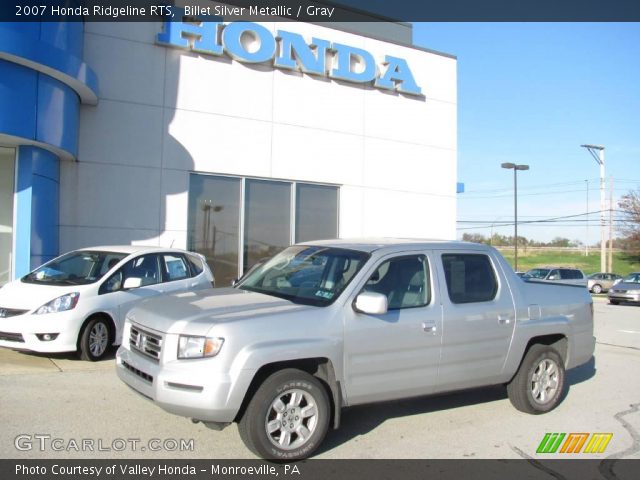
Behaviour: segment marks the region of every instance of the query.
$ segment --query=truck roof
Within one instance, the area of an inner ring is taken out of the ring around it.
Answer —
[[[469,242],[433,239],[386,238],[350,238],[345,239],[335,239],[304,242],[300,245],[310,245],[342,248],[361,251],[369,253],[374,251],[383,249],[391,252],[395,250],[400,251],[413,248],[422,249],[422,248],[435,249],[477,249],[481,250],[491,248],[488,246]]]

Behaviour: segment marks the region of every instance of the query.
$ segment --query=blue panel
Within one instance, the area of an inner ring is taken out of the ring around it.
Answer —
[[[41,26],[41,22],[7,22],[2,24],[2,28],[13,31],[17,34],[19,34],[32,40],[37,40],[40,38]]]
[[[40,40],[60,49],[64,50],[74,57],[82,58],[83,44],[83,26],[82,22],[43,22],[41,25]]]
[[[456,186],[457,188],[456,194],[457,193],[464,193],[465,189],[465,184],[462,182],[457,182]]]
[[[32,269],[38,266],[34,257],[43,256],[52,257],[57,255],[59,246],[58,241],[59,236],[58,232],[59,220],[59,183],[44,177],[33,175],[32,198],[31,253],[30,265]]]
[[[32,70],[10,62],[0,60],[0,133],[31,139],[35,138],[36,117],[37,79],[38,73]]]
[[[57,157],[49,152],[38,148],[33,148],[32,155],[31,153],[32,174],[35,175],[47,178],[57,183],[59,182],[60,176],[60,172],[59,161]]]
[[[16,166],[16,175],[17,179],[16,184],[15,207],[15,240],[14,261],[15,265],[14,274],[15,278],[22,277],[30,271],[31,244],[32,180],[32,157],[29,151],[32,147],[19,147],[18,152]]]
[[[37,107],[38,111],[37,118],[36,140],[59,147],[77,157],[77,146],[79,111],[79,98],[73,90],[64,84],[43,74],[39,74]]]
[[[59,161],[56,156],[45,150],[35,147],[22,146],[18,149],[17,166],[16,210],[16,228],[15,275],[19,277],[24,275],[44,261],[58,255],[59,242]]]
[[[57,39],[54,28],[52,24],[45,27],[46,41],[31,38],[32,30],[27,30],[27,35],[14,28],[13,24],[0,23],[0,52],[9,55],[22,58],[29,61],[52,69],[68,77],[69,84],[72,84],[80,96],[84,95],[93,99],[97,96],[98,82],[97,76],[86,64],[82,62],[80,57],[74,55],[73,51],[78,51],[82,46],[73,46],[71,51],[53,46],[49,41],[63,41]],[[75,40],[82,39],[75,30],[70,30],[66,38]]]

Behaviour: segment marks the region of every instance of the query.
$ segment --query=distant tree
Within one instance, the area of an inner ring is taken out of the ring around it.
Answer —
[[[462,237],[463,242],[464,241],[478,243],[489,243],[489,241],[484,235],[476,233],[464,233]]]
[[[491,240],[491,245],[496,246],[508,246],[512,245],[510,237],[506,237],[506,236],[495,233],[492,237]]]
[[[624,237],[622,243],[624,246],[625,250],[632,252],[636,255],[640,256],[640,190],[632,191],[622,196],[618,204],[618,206],[621,211],[621,226],[618,228]]]
[[[570,244],[570,240],[566,238],[560,237],[554,237],[550,243],[549,242],[549,246],[558,247],[567,247],[571,246]]]

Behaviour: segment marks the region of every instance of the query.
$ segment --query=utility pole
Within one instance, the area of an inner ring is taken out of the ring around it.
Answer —
[[[601,238],[600,242],[601,252],[601,272],[606,272],[606,244],[605,237],[606,219],[605,168],[604,146],[584,144],[580,147],[586,148],[595,160],[600,165],[600,201],[601,205],[600,212],[600,222]]]
[[[613,272],[613,230],[612,226],[613,222],[613,193],[614,189],[613,184],[613,178],[611,175],[610,180],[610,184],[609,217],[609,241],[608,264],[608,268],[607,272]]]
[[[514,249],[515,265],[514,270],[518,272],[518,237],[517,196],[517,170],[529,170],[529,165],[517,165],[513,163],[502,163],[500,167],[507,169],[514,169],[514,224],[515,228],[514,245]]]
[[[586,226],[585,249],[585,256],[589,256],[589,180],[587,179],[585,180],[586,184],[586,220],[585,224]]]

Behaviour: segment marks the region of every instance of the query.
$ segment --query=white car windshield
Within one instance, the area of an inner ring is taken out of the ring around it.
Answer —
[[[127,255],[123,253],[102,251],[74,251],[57,258],[45,264],[22,278],[22,282],[53,285],[77,285],[93,283],[101,278]]]
[[[331,304],[342,292],[369,257],[367,253],[353,250],[315,246],[293,246],[286,249],[248,274],[236,287],[241,289],[279,297],[298,303],[319,306],[325,306]]]

